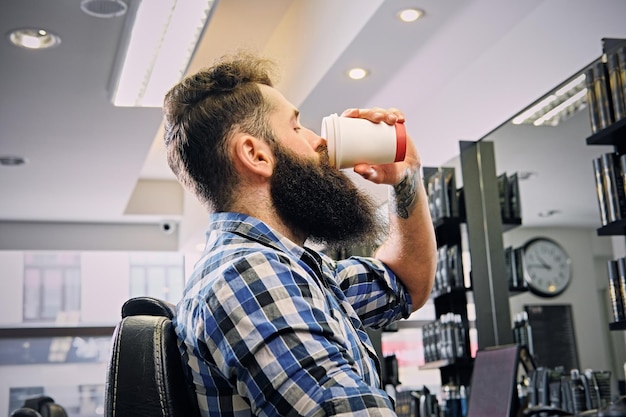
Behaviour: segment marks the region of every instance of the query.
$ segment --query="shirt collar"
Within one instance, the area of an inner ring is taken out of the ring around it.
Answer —
[[[208,235],[215,232],[228,232],[237,234],[256,241],[264,245],[269,246],[281,251],[291,253],[300,258],[306,250],[292,241],[262,221],[254,217],[245,214],[232,212],[220,212],[218,213],[212,213],[209,218],[210,222],[209,228],[207,232]]]

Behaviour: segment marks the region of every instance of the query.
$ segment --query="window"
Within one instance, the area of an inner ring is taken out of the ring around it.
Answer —
[[[7,415],[11,415],[12,412],[22,407],[26,399],[44,395],[44,388],[40,386],[35,386],[31,387],[11,387],[9,390],[9,409]]]
[[[52,253],[26,252],[24,256],[24,289],[23,322],[53,322],[72,315],[77,319],[80,313],[80,280],[81,274],[79,253],[66,253],[62,252]]]
[[[184,285],[184,259],[182,255],[177,253],[134,253],[130,254],[130,297],[145,296],[155,297],[175,304],[181,298]]]

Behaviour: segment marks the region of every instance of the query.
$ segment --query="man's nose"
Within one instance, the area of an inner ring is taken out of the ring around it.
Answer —
[[[325,147],[327,144],[327,140],[313,133],[312,139],[311,141],[311,145],[314,150],[318,150],[320,146],[324,145]]]

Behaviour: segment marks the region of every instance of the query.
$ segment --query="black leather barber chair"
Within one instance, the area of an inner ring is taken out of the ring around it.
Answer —
[[[174,306],[164,301],[149,297],[139,297],[128,300],[122,307],[122,320],[115,329],[105,391],[105,417],[191,417],[200,415],[196,397],[192,387],[186,380],[172,320],[174,316]]]
[[[11,413],[11,417],[67,417],[67,413],[63,406],[56,403],[51,397],[45,396],[37,396],[39,397],[30,398],[25,401],[23,407],[16,410]]]

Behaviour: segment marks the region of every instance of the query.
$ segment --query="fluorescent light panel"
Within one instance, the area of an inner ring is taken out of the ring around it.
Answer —
[[[585,88],[580,91],[555,107],[539,118],[532,123],[536,126],[541,125],[554,118],[561,113],[567,111],[568,107],[569,107],[586,98],[587,89]]]
[[[139,4],[126,51],[113,94],[113,102],[115,106],[128,107],[161,107],[165,93],[183,77],[201,35],[207,22],[210,10],[216,0],[144,0]]]
[[[512,123],[517,125],[522,124],[531,124],[535,126],[548,125],[554,127],[577,111],[583,108],[586,103],[586,92],[585,75],[582,74],[561,87],[538,103],[527,109],[512,119]]]

